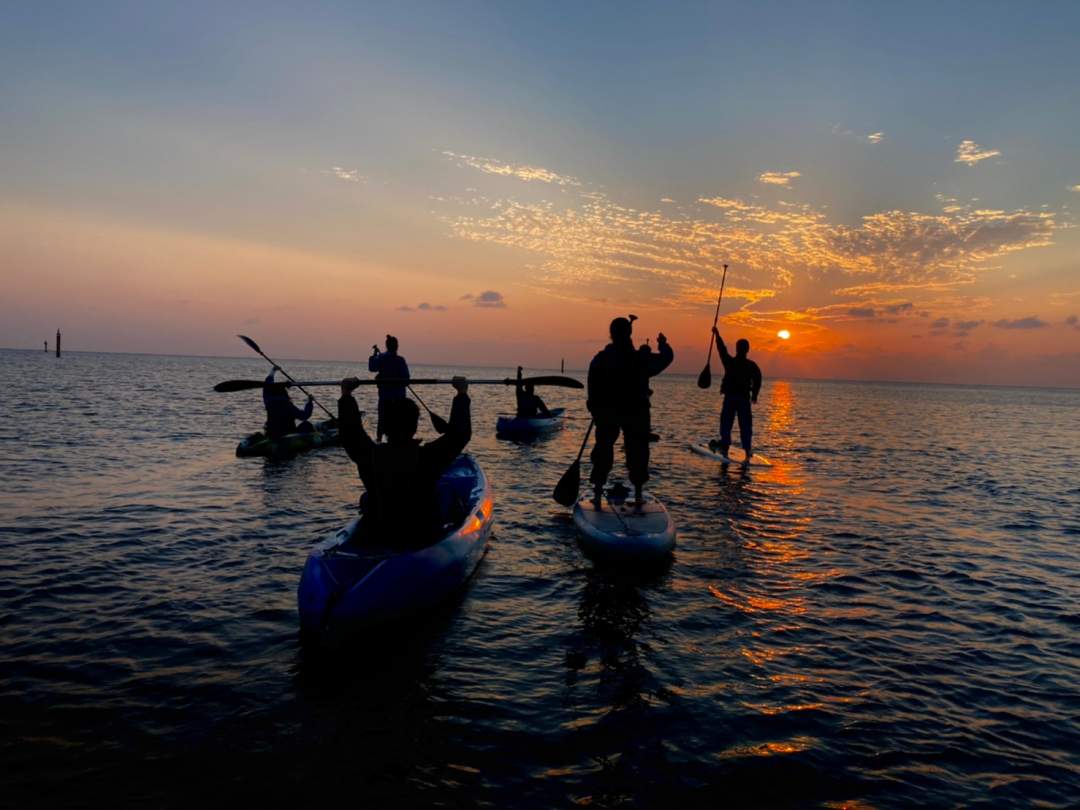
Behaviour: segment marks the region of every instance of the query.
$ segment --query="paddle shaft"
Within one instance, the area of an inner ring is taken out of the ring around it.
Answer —
[[[453,384],[455,380],[430,378],[412,379],[392,378],[394,379],[359,379],[359,385],[372,385],[387,384],[405,386],[424,384]],[[581,382],[568,377],[546,376],[531,378],[525,378],[524,383],[579,389],[585,388]],[[261,380],[229,380],[218,384],[213,389],[218,392],[231,392],[261,388],[265,384]],[[512,378],[468,379],[470,385],[480,384],[495,385],[516,385],[518,381]],[[285,383],[303,389],[304,386],[340,386],[341,380],[316,380]]]
[[[277,369],[296,387],[312,399],[325,414],[331,419],[336,419],[336,417],[312,395],[286,371],[279,365],[265,354],[258,345],[251,338],[241,335],[239,337],[273,366]]]
[[[718,322],[719,311],[722,299],[728,265],[724,263],[723,267],[722,284],[719,292],[717,304],[714,316],[713,328],[714,330]],[[715,339],[715,335],[710,330],[710,341],[707,356],[707,365],[711,364],[711,355]]]

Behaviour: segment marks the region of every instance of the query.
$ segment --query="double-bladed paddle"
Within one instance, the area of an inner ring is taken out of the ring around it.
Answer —
[[[711,385],[712,378],[711,371],[711,356],[715,338],[714,334],[710,330],[710,339],[706,365],[700,374],[697,383],[698,387],[702,389],[708,389]],[[723,268],[722,282],[718,298],[716,309],[714,316],[713,329],[715,329],[718,322],[720,303],[721,303],[728,265],[724,263]]]
[[[424,378],[412,379],[364,379],[359,381],[359,385],[397,384],[404,386],[446,384],[453,384],[454,380],[450,379]],[[538,385],[579,389],[584,389],[584,384],[572,378],[560,376],[539,376],[523,378],[520,382]],[[220,393],[258,389],[263,387],[264,381],[243,379],[224,381],[215,385],[213,390]],[[514,378],[467,379],[469,385],[514,385],[519,382]],[[340,386],[341,380],[297,381],[292,381],[287,384],[304,390],[304,386]]]
[[[265,354],[254,340],[247,336],[241,335],[236,335],[251,348],[269,362],[277,369],[289,380],[292,385],[296,387],[313,400],[318,407],[324,411],[331,420],[337,419],[334,415],[308,392],[301,383],[296,382],[294,378],[279,365]],[[259,381],[255,387],[260,388],[266,383]],[[216,385],[214,390],[218,390]]]
[[[586,433],[576,458],[572,465],[568,468],[553,490],[553,497],[555,501],[564,506],[573,506],[577,500],[580,488],[580,462],[596,419],[591,419]]]

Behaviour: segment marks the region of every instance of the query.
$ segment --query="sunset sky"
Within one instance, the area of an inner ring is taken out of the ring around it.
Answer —
[[[724,338],[748,337],[766,375],[1080,386],[1080,46],[1080,5],[1073,3],[578,4],[574,3],[33,3],[8,4],[0,38],[0,346],[37,348],[60,327],[70,349],[242,355],[235,333],[246,331],[277,356],[359,360],[387,331],[397,335],[410,362],[582,367],[604,342],[611,317],[634,312],[637,338],[668,334],[681,372],[701,369],[723,264],[730,265],[721,313]]]

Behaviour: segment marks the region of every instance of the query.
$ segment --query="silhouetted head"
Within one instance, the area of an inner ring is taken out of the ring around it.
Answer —
[[[385,343],[387,351],[396,352],[398,348],[398,339],[391,335],[386,335]]]
[[[611,323],[609,329],[610,336],[613,342],[622,342],[631,340],[632,330],[632,322],[627,318],[620,317],[614,319]]]
[[[748,340],[743,338],[736,341],[736,355],[740,357],[745,357],[748,353],[750,349],[750,344]]]
[[[406,441],[413,438],[417,430],[419,415],[419,408],[411,399],[393,400],[386,404],[383,416],[383,429],[390,442]]]
[[[535,386],[531,383],[525,383],[524,388],[525,392],[530,395],[534,394]]]
[[[274,382],[274,383],[265,384],[265,388],[270,395],[275,397],[288,396],[287,383]]]

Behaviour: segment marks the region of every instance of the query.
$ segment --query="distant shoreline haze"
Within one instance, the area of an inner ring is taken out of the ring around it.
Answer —
[[[964,388],[1017,389],[1080,392],[1080,382],[1074,385],[1008,384],[977,382],[949,382],[933,380],[874,378],[832,377],[776,374],[769,376],[766,368],[766,382],[774,381],[795,382],[801,381],[856,385],[861,384],[936,386]],[[74,350],[64,349],[62,354],[109,355],[221,360],[252,360],[266,362],[256,355],[232,355]],[[426,368],[465,368],[497,370],[501,372],[514,369],[517,364],[447,363],[424,363],[408,359],[411,369]],[[287,363],[355,364],[362,377],[366,375],[366,357],[354,359],[301,358],[296,357],[273,357],[287,369]],[[699,372],[667,371],[662,377],[696,381]],[[714,376],[713,387],[718,394],[722,370],[719,360],[714,356],[712,365]],[[0,347],[0,352],[45,353],[42,349],[11,347]],[[559,366],[523,365],[529,371],[559,372]],[[564,373],[568,375],[585,375],[588,369],[567,367]],[[54,346],[50,345],[48,355],[54,359]]]

